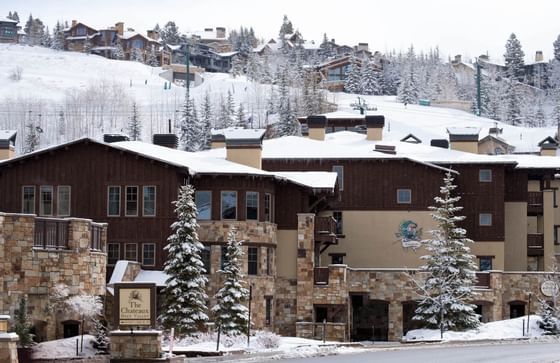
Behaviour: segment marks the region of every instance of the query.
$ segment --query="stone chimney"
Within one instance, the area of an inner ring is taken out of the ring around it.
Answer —
[[[327,122],[326,116],[318,115],[314,116],[307,116],[308,133],[308,137],[311,139],[322,141],[325,139],[325,129]]]
[[[73,27],[77,25],[77,20],[72,20],[71,25],[72,23],[71,27]]]
[[[384,126],[384,120],[385,120],[383,115],[365,115],[365,121],[367,129],[367,140],[373,141],[377,141],[382,140],[382,134]]]
[[[124,134],[116,133],[118,134],[104,134],[103,137],[103,141],[106,143],[112,143],[116,142],[129,141],[130,139],[128,135]]]
[[[480,128],[472,127],[451,127],[446,130],[449,134],[449,138],[451,149],[459,151],[468,152],[478,154],[478,141],[480,130]]]
[[[535,62],[542,62],[543,60],[543,52],[541,50],[537,50],[539,51],[536,51],[535,56]]]
[[[124,31],[124,24],[123,22],[119,22],[115,24],[115,29],[116,27],[117,33],[118,35],[122,36]]]
[[[226,37],[226,31],[225,27],[216,27],[216,36],[218,39],[222,39]]]
[[[460,54],[456,55],[455,55],[453,63],[458,64],[462,62],[462,55]]]
[[[365,51],[369,51],[369,47],[368,43],[358,43],[357,50],[359,51],[363,50]]]
[[[0,130],[0,160],[5,160],[13,158],[15,155],[15,144],[16,140],[17,132],[16,130]]]
[[[147,37],[154,40],[159,40],[160,35],[158,31],[151,29],[153,30],[147,30]]]
[[[178,145],[178,139],[177,135],[171,133],[169,134],[154,134],[153,137],[153,144],[174,149],[177,149]]]
[[[251,129],[229,128],[224,130],[226,149],[226,159],[229,161],[255,168],[262,169],[262,144],[266,130],[262,129]]]

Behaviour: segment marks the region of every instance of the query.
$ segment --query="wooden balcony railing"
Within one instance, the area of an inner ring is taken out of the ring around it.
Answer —
[[[527,237],[527,255],[530,256],[544,256],[544,235],[542,234],[528,234]]]
[[[324,234],[336,234],[336,220],[331,216],[327,216],[329,217],[316,217],[315,220],[315,233]]]
[[[481,288],[490,288],[490,274],[487,272],[477,272],[476,275],[477,280],[475,286]]]
[[[329,268],[327,267],[315,267],[314,270],[314,283],[317,285],[328,285],[329,279]]]
[[[35,218],[35,226],[34,247],[49,249],[68,249],[68,231],[69,223],[67,220],[47,218]]]
[[[527,207],[528,214],[542,214],[543,212],[543,193],[541,192],[528,192]]]
[[[91,228],[91,242],[90,249],[92,250],[96,250],[98,251],[102,249],[101,232],[102,234],[102,225],[94,223],[92,223]]]

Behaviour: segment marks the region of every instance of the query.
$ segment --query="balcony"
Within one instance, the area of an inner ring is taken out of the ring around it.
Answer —
[[[331,216],[326,217],[315,217],[315,227],[314,231],[315,235],[315,241],[328,244],[337,244],[337,237],[336,233],[337,227],[337,221]]]
[[[541,192],[528,192],[527,207],[527,211],[528,215],[542,215],[543,213],[543,193]]]
[[[544,235],[542,234],[528,234],[527,237],[527,255],[530,256],[544,256]]]
[[[68,220],[48,218],[41,218],[37,217],[35,220],[35,226],[34,247],[46,249],[68,249],[68,236],[69,224]]]
[[[489,272],[476,272],[476,280],[475,287],[489,289],[490,287],[490,276]]]

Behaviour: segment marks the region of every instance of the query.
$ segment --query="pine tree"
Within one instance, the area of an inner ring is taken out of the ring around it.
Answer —
[[[560,90],[555,90],[553,94],[554,108],[553,106],[552,115],[552,123],[555,125],[560,126]],[[560,139],[560,135],[557,135],[557,138]]]
[[[403,67],[400,79],[400,83],[399,87],[397,91],[397,99],[401,102],[408,104],[414,104],[418,102],[419,95],[418,84],[416,69],[416,58],[413,46],[408,49],[406,61]]]
[[[288,72],[285,67],[281,72],[280,76],[279,91],[279,100],[277,108],[279,116],[279,120],[276,129],[278,136],[289,136],[298,134],[299,130],[294,108],[293,108],[290,94],[290,90],[288,86]]]
[[[24,27],[24,30],[29,40],[32,34],[33,23],[34,19],[33,20],[32,14],[30,14],[26,23]]]
[[[124,60],[125,55],[124,52],[124,51],[120,37],[117,41],[115,49],[113,52],[113,57],[118,60]]]
[[[33,345],[33,334],[31,334],[31,330],[32,326],[29,320],[27,309],[27,296],[20,299],[18,308],[15,312],[15,321],[14,332],[18,335],[19,339],[19,345],[24,348]]]
[[[238,127],[247,128],[247,122],[244,108],[243,103],[240,103],[237,111],[236,118],[236,122],[235,126]]]
[[[284,41],[285,37],[285,35],[294,33],[294,29],[292,24],[290,20],[288,19],[287,15],[283,15],[283,21],[279,32],[279,36],[282,41]]]
[[[182,37],[177,26],[174,21],[169,21],[164,27],[161,31],[160,36],[161,34],[161,39],[165,45],[166,44],[178,45],[182,43]]]
[[[421,300],[413,318],[421,321],[429,328],[439,328],[442,339],[444,330],[463,330],[477,327],[479,323],[478,316],[474,310],[475,306],[469,303],[475,297],[474,284],[476,279],[474,257],[466,245],[474,242],[467,238],[465,230],[456,225],[466,218],[455,214],[463,209],[455,204],[462,198],[453,196],[453,191],[457,188],[453,183],[454,178],[449,171],[444,178],[444,184],[440,189],[440,196],[436,196],[434,200],[438,206],[428,208],[433,211],[432,216],[439,228],[431,231],[432,238],[426,241],[426,249],[431,253],[420,258],[426,263],[420,267],[420,271],[425,273],[421,281],[413,280],[418,288]]]
[[[130,56],[130,60],[132,61],[136,61],[142,63],[144,62],[144,57],[143,50],[140,48],[133,48],[132,52]]]
[[[16,21],[19,22],[20,20],[19,16],[17,11],[14,11],[12,14],[12,15],[11,19]]]
[[[58,50],[63,50],[64,48],[64,33],[62,24],[58,21],[57,22],[53,30],[53,33],[51,45],[51,49]]]
[[[91,53],[92,45],[92,43],[90,39],[89,35],[86,34],[84,41],[84,44],[83,49],[84,53],[89,54]]]
[[[64,142],[65,138],[66,130],[66,125],[65,116],[63,111],[60,111],[58,117],[57,127],[59,139],[59,143],[60,143]]]
[[[98,350],[102,352],[107,352],[109,345],[110,341],[108,335],[108,329],[106,325],[100,320],[96,318],[93,319],[94,331],[94,336],[95,338],[93,343],[93,347]]]
[[[132,112],[128,125],[128,134],[131,140],[134,141],[141,141],[141,135],[142,121],[140,120],[140,116],[138,111],[138,107],[136,103],[137,102],[133,102],[132,108]]]
[[[40,135],[38,131],[38,129],[33,121],[29,121],[29,122],[26,126],[26,130],[24,150],[23,151],[24,153],[28,153],[32,152],[36,150],[40,144]]]
[[[232,127],[236,124],[235,115],[235,104],[232,93],[229,89],[228,92],[227,97],[224,102],[223,96],[221,100],[221,104],[220,113],[218,119],[218,128],[225,128]]]
[[[552,306],[545,300],[539,297],[539,313],[542,320],[538,322],[539,327],[545,331],[545,335],[556,335],[560,334],[560,322],[556,315],[558,315],[556,309]]]
[[[203,130],[201,139],[202,141],[201,145],[201,149],[209,149],[211,146],[211,141],[212,115],[212,106],[209,92],[206,92],[201,108],[200,122]]]
[[[519,86],[517,85],[517,81],[509,79],[511,80],[507,80],[507,86],[505,96],[505,102],[506,112],[504,121],[509,124],[514,126],[518,126],[522,124],[521,108],[520,103],[521,101],[519,91]]]
[[[227,335],[238,335],[247,333],[249,315],[248,309],[244,304],[247,300],[249,296],[249,292],[244,286],[243,276],[241,273],[242,260],[243,254],[241,246],[241,241],[237,241],[235,236],[236,232],[235,229],[231,229],[228,234],[227,246],[223,269],[219,271],[223,278],[223,287],[219,289],[215,296],[217,303],[212,309],[215,315],[215,324],[221,328],[221,331]]]
[[[50,34],[50,32],[48,26],[47,26],[41,38],[40,45],[44,47],[51,48],[53,40]]]
[[[357,58],[353,56],[351,59],[351,64],[350,69],[346,75],[346,78],[344,84],[344,91],[348,93],[361,94],[361,68]]]
[[[542,127],[546,126],[546,116],[544,108],[544,103],[542,97],[538,97],[534,112],[534,127]]]
[[[190,335],[205,329],[208,318],[206,311],[206,302],[208,298],[205,291],[207,279],[204,275],[204,265],[201,259],[201,252],[204,247],[199,241],[197,231],[198,225],[196,219],[197,210],[194,201],[194,189],[190,184],[180,187],[178,200],[174,202],[177,219],[171,226],[174,232],[168,239],[168,245],[164,248],[168,253],[167,260],[164,265],[164,271],[169,277],[163,290],[164,296],[164,303],[162,309],[161,320],[165,328],[174,327],[179,336]]]
[[[240,55],[234,55],[232,59],[231,68],[229,73],[235,78],[243,74],[244,63],[243,60]]]
[[[506,74],[511,80],[524,81],[524,53],[522,50],[520,41],[516,37],[514,33],[512,33],[507,41],[505,46],[506,52],[504,55],[505,60]]]
[[[194,100],[190,97],[187,90],[185,97],[182,114],[180,122],[180,148],[187,151],[197,151],[201,149],[202,135],[203,132],[201,124],[197,116]]]
[[[151,66],[154,67],[158,67],[159,65],[158,57],[157,57],[156,53],[155,46],[152,45],[148,58],[146,63]]]
[[[361,85],[362,93],[366,95],[377,95],[381,94],[380,77],[379,72],[375,70],[369,61],[364,63],[362,68]]]

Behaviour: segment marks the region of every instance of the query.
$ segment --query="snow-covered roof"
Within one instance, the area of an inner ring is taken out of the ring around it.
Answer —
[[[0,22],[9,23],[13,23],[17,24],[19,22],[17,21],[12,19],[6,18],[8,17],[4,17],[0,19]]]
[[[275,174],[282,176],[294,183],[314,189],[329,189],[334,190],[336,184],[337,178],[337,173],[333,172],[310,172],[275,172]]]
[[[156,286],[161,287],[166,286],[166,282],[170,276],[161,271],[155,270],[140,270],[139,274],[138,274],[134,280],[134,282],[143,283],[151,282],[156,283]]]
[[[222,57],[230,57],[235,55],[239,53],[236,51],[231,51],[233,52],[229,52],[217,53],[216,54],[220,55]]]
[[[110,46],[97,46],[99,47],[95,47],[91,48],[91,51],[95,51],[112,50],[116,50],[117,48],[118,47]]]
[[[262,139],[266,131],[265,129],[248,129],[237,127],[230,127],[232,128],[220,129],[212,129],[211,131],[212,135],[224,135],[226,140],[234,140],[257,139]]]
[[[449,134],[456,135],[479,135],[481,129],[477,127],[448,127],[447,130]]]
[[[9,140],[16,136],[17,132],[17,130],[0,130],[0,140]]]
[[[160,41],[150,38],[136,31],[124,31],[122,36],[119,35],[120,38],[127,40],[132,38],[136,36],[140,36],[141,37],[149,42],[161,43],[160,42]]]
[[[258,46],[254,48],[253,47],[253,52],[259,53],[263,51],[264,49],[268,47],[269,48],[271,47],[267,44],[262,44]]]
[[[366,115],[344,111],[336,111],[332,112],[321,114],[321,116],[325,116],[328,119],[363,119],[365,120]]]
[[[175,45],[167,44],[167,47],[173,51],[175,51],[180,50],[182,46],[180,45]]]

